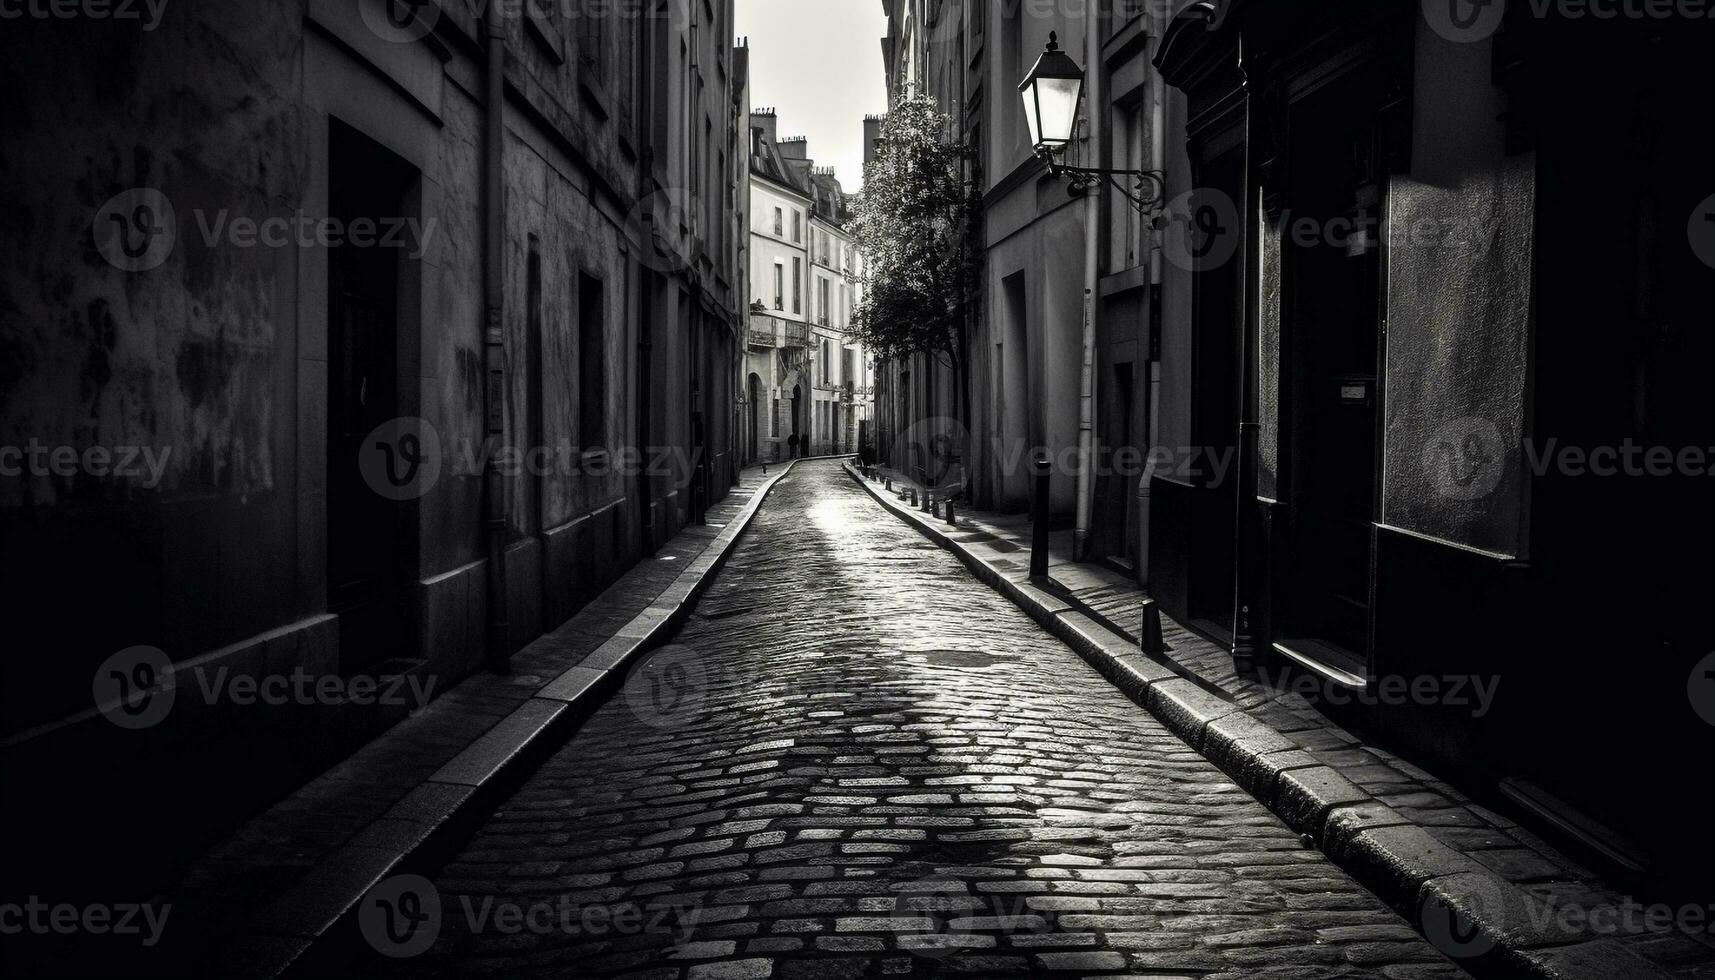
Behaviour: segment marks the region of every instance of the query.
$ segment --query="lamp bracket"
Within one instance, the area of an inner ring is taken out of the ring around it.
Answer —
[[[1086,192],[1099,186],[1105,181],[1111,183],[1140,213],[1150,214],[1161,210],[1165,199],[1165,173],[1158,171],[1077,167],[1061,164],[1049,155],[1048,168],[1051,175],[1067,177],[1073,194]],[[1128,178],[1129,186],[1120,178]]]

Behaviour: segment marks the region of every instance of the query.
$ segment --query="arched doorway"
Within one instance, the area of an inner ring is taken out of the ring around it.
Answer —
[[[803,402],[801,385],[794,385],[791,398],[791,419],[790,433],[791,439],[789,443],[791,457],[806,455],[805,448],[805,438],[802,427]]]

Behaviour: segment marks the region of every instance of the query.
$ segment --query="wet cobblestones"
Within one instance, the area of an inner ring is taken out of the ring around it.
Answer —
[[[1463,975],[1386,908],[1000,596],[975,580],[951,557],[888,516],[832,463],[806,463],[782,481],[674,644],[654,654],[568,744],[510,799],[434,882],[442,928],[425,953],[391,961],[401,973],[612,976],[682,980],[888,976],[1450,977]]]

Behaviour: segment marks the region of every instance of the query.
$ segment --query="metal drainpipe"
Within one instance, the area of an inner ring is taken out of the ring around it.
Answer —
[[[1150,5],[1147,13],[1149,34],[1146,53],[1148,97],[1150,101],[1151,128],[1149,133],[1151,161],[1150,168],[1157,173],[1166,173],[1166,85],[1154,63],[1165,27],[1165,12],[1157,5]],[[1152,499],[1151,470],[1146,465],[1137,486],[1138,530],[1137,578],[1140,585],[1148,587],[1150,580],[1150,526]],[[1149,326],[1157,338],[1151,347],[1160,351],[1165,311],[1164,297],[1159,296],[1163,286],[1163,258],[1160,230],[1152,227],[1147,230],[1149,244],[1150,290],[1156,297],[1150,308],[1158,313]],[[1151,454],[1159,434],[1160,358],[1146,361],[1148,390],[1146,434]]]
[[[505,32],[498,4],[489,4],[485,18],[487,67],[484,170],[486,217],[484,245],[484,279],[486,299],[486,320],[484,336],[484,404],[487,451],[483,476],[487,562],[487,659],[490,669],[500,673],[510,672],[508,596],[505,562],[505,540],[509,527],[509,486],[497,459],[506,435],[504,305],[504,240],[505,226],[503,173]]]
[[[638,303],[636,444],[640,452],[647,456],[650,441],[651,415],[653,406],[651,392],[653,299],[655,282],[653,274],[645,269],[639,269]],[[641,555],[653,554],[656,549],[652,509],[654,484],[649,465],[638,466],[638,515]],[[645,182],[653,169],[652,154],[645,149],[640,163]]]
[[[1101,193],[1099,185],[1086,192],[1085,211],[1085,275],[1083,307],[1079,442],[1077,484],[1077,512],[1073,557],[1075,561],[1087,560],[1091,551],[1089,537],[1091,520],[1095,439],[1093,415],[1096,385],[1097,300]],[[1088,144],[1092,158],[1089,165],[1101,166],[1103,95],[1100,32],[1101,17],[1095,13],[1094,5],[1087,5],[1085,18],[1088,109]]]
[[[1252,151],[1255,144],[1254,116],[1247,109],[1240,228],[1245,230],[1236,257],[1244,276],[1244,313],[1239,365],[1238,497],[1235,518],[1235,548],[1233,654],[1236,667],[1249,670],[1260,650],[1255,606],[1265,574],[1260,518],[1256,496],[1260,416],[1258,398],[1259,281],[1256,272],[1258,257],[1249,230],[1255,211],[1257,188],[1254,177]],[[1248,89],[1248,62],[1243,33],[1238,40],[1241,79]]]

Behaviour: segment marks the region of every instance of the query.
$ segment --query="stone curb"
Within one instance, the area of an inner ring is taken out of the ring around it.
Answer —
[[[520,783],[567,740],[595,709],[621,688],[629,667],[681,626],[773,488],[800,460],[785,461],[755,489],[750,500],[656,599],[581,662],[554,677],[351,840],[327,854],[302,879],[255,913],[256,931],[229,943],[220,966],[234,976],[333,975],[365,948],[356,919],[359,904],[375,885],[400,874],[431,874]]]
[[[1460,967],[1478,978],[1592,980],[1668,978],[1672,976],[1615,941],[1569,931],[1552,922],[1553,912],[1544,902],[1445,844],[1300,748],[1293,739],[1183,677],[1118,634],[1022,576],[1005,575],[952,537],[943,521],[896,501],[848,463],[847,473],[884,507],[955,556],[979,579],[1003,594],[1189,745],[1222,770],[1341,868],[1397,911]]]

